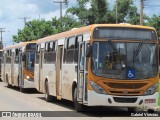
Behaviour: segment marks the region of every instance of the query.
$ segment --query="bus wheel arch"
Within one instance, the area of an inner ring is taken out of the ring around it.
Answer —
[[[17,78],[18,83],[18,87],[20,87],[19,74]]]
[[[74,93],[77,86],[77,84],[75,80],[72,84],[72,100],[74,103]]]
[[[8,74],[6,74],[6,80],[5,78],[6,82],[8,88],[12,86],[9,84]]]
[[[74,81],[72,85],[72,90],[73,98],[74,106],[76,111],[79,112],[83,111],[83,107],[85,107],[77,101],[77,83]]]
[[[52,100],[52,96],[50,95],[49,94],[49,89],[48,78],[46,78],[45,81],[44,90],[45,88],[45,99],[48,103],[49,102]]]

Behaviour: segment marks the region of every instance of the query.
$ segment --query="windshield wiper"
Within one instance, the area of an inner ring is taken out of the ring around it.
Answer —
[[[144,43],[144,41],[140,42],[137,48],[134,52],[133,57],[134,55],[134,58],[138,55],[141,50],[142,47]]]
[[[119,52],[112,41],[110,40],[108,40],[108,41],[112,48],[114,52],[119,54]]]

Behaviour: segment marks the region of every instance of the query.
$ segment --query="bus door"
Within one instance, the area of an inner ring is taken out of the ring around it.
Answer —
[[[11,60],[11,84],[15,84],[14,81],[14,56],[15,52],[12,51]]]
[[[3,62],[2,66],[3,70],[3,75],[2,73],[3,77],[2,78],[4,79],[2,79],[5,83],[6,81],[6,76],[5,78],[6,74],[6,52],[3,52]]]
[[[39,91],[42,92],[43,90],[43,86],[42,82],[43,78],[43,63],[44,53],[44,49],[41,49],[40,52],[39,67],[39,78],[38,82],[39,86]]]
[[[78,72],[77,87],[77,101],[82,102],[83,102],[83,90],[84,86],[83,88],[84,78],[84,43],[83,42],[79,42],[78,51]]]
[[[77,101],[82,103],[85,104],[87,103],[87,89],[88,73],[88,68],[87,70],[88,66],[87,60],[88,61],[87,59],[89,59],[85,57],[86,51],[86,50],[88,43],[86,42],[80,42],[78,48],[79,46],[78,51],[78,72],[77,87]]]
[[[20,88],[23,88],[24,83],[23,76],[23,62],[25,58],[26,57],[22,54],[22,50],[20,50],[19,55],[19,69],[18,74],[19,72],[19,82],[18,80]]]
[[[57,57],[56,72],[56,93],[57,99],[61,99],[61,98],[62,92],[61,94],[62,90],[61,92],[62,89],[61,86],[62,80],[61,82],[62,78],[62,58],[63,50],[63,46],[61,45],[62,46],[58,46],[57,53]]]

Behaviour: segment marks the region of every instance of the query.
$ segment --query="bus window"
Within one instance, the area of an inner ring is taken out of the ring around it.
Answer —
[[[35,52],[27,52],[26,57],[26,69],[29,70],[34,70],[34,64],[35,56]]]
[[[36,63],[39,63],[40,49],[40,45],[37,45],[36,58]]]
[[[81,44],[80,47],[80,70],[84,70],[84,44]]]
[[[77,63],[78,61],[78,50],[79,42],[82,42],[83,41],[83,37],[84,36],[80,35],[76,37],[75,45],[74,56],[74,63]]]
[[[75,37],[70,37],[69,39],[68,37],[67,44],[67,48],[65,54],[66,54],[65,61],[67,63],[73,63],[74,58],[73,60],[74,55],[75,43]]]
[[[15,63],[19,63],[19,49],[15,49]]]

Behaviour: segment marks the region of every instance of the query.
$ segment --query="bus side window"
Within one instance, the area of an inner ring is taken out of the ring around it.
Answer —
[[[50,52],[51,48],[50,50],[50,43],[49,41],[47,48],[48,46],[47,52]]]
[[[45,50],[47,53],[48,49],[48,43],[45,43]]]
[[[84,70],[84,44],[81,44],[80,47],[80,70]]]
[[[49,50],[50,52],[53,51],[53,42],[50,42],[49,46]]]
[[[19,63],[19,49],[15,49],[15,63]]]
[[[83,40],[83,36],[81,35],[77,35],[79,36],[76,36],[75,44],[74,57],[74,63],[77,63],[78,61],[78,50],[79,42],[82,42]]]
[[[37,47],[36,52],[39,53],[40,53],[40,45],[37,45]]]
[[[74,59],[74,55],[75,43],[75,36],[74,36],[72,37],[71,37],[67,39],[67,43],[66,56],[66,61],[64,62],[69,63],[73,63]]]
[[[63,59],[63,63],[66,63],[66,57],[67,45],[67,39],[68,41],[67,37],[65,40],[64,51]]]
[[[56,42],[53,42],[52,48],[53,52],[53,62],[55,65],[56,61]]]
[[[37,44],[36,55],[36,61],[37,65],[39,63],[40,51],[40,47],[42,46],[38,45]]]

